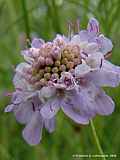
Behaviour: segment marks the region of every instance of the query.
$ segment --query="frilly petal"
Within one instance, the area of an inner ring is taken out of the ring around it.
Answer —
[[[83,106],[82,107],[83,103],[82,100],[79,95],[74,95],[70,97],[69,98],[64,100],[61,105],[63,112],[70,118],[74,121],[79,124],[87,124],[89,123],[89,119],[88,115],[84,113],[81,109]]]
[[[99,48],[97,43],[93,42],[89,43],[88,43],[84,49],[83,47],[84,52],[90,54],[92,54],[99,51]]]
[[[35,114],[33,115],[31,120],[24,129],[22,133],[23,137],[28,144],[33,145],[37,145],[40,141],[42,137],[43,120],[39,112],[38,111],[33,113]]]
[[[29,69],[30,67],[31,66],[27,63],[23,62],[24,63],[20,63],[19,66],[18,64],[15,70],[17,72],[21,74],[25,73],[24,72],[24,69]]]
[[[31,102],[26,102],[24,103],[23,103],[19,105],[14,109],[14,113],[17,121],[22,124],[24,124],[28,123],[31,119],[32,116],[34,112],[33,111],[33,107]]]
[[[87,66],[88,64],[91,68],[95,69],[99,68],[97,69],[101,68],[102,62],[104,59],[104,57],[102,53],[100,52],[94,52],[93,54],[89,55],[86,59]]]
[[[97,113],[101,115],[108,115],[112,113],[114,111],[115,105],[112,99],[112,98],[107,95],[106,95],[104,91],[101,91],[96,97],[95,102],[97,110]]]
[[[49,99],[51,97],[55,96],[56,90],[54,87],[43,87],[39,92],[39,96],[40,100],[41,98],[45,99]]]
[[[86,63],[83,63],[79,65],[75,68],[75,77],[78,78],[85,76],[85,75],[91,71],[90,65],[89,67]]]
[[[112,51],[113,45],[110,39],[106,38],[105,36],[101,34],[97,39],[97,40],[100,50],[104,55],[111,51]]]
[[[107,61],[104,62],[104,60],[101,68],[101,69],[92,72],[87,75],[90,80],[94,82],[92,83],[96,83],[94,84],[101,87],[102,86],[106,86],[115,87],[119,85],[120,83],[120,75],[119,68],[120,70],[119,66],[117,69],[117,66],[113,65],[112,64],[108,62],[109,63],[106,63]]]
[[[97,33],[99,32],[99,23],[95,18],[91,18],[88,23],[88,24],[87,28],[88,32],[92,32]]]
[[[12,112],[15,106],[12,104],[8,105],[5,109],[4,112]]]
[[[42,107],[40,112],[43,118],[46,119],[50,119],[55,116],[58,111],[59,111],[60,107],[60,103],[58,99],[56,97],[55,99],[51,99],[47,101],[43,107]]]
[[[35,48],[39,48],[44,44],[44,40],[37,38],[35,38],[32,40],[31,47]]]
[[[45,119],[44,122],[45,128],[49,131],[47,132],[52,133],[55,129],[56,124],[55,121],[55,117],[54,117],[50,119]]]

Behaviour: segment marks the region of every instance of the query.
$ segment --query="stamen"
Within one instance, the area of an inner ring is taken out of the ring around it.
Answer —
[[[68,22],[68,36],[69,40],[71,40],[73,33],[73,23],[72,22]]]
[[[77,33],[75,34],[79,33],[80,29],[80,22],[78,18],[74,23],[74,34]]]
[[[78,18],[76,22],[77,28],[77,33],[81,32],[80,31],[80,20]]]

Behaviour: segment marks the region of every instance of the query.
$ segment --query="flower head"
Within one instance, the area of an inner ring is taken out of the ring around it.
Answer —
[[[102,88],[104,86],[116,87],[120,82],[120,67],[114,65],[107,61],[106,56],[107,58],[108,53],[112,51],[113,46],[111,41],[99,32],[99,23],[95,18],[91,18],[89,22],[86,30],[82,30],[78,33],[69,38],[59,35],[51,42],[46,42],[41,39],[34,38],[29,49],[22,51],[22,54],[26,62],[19,64],[16,68],[16,73],[14,77],[13,81],[15,88],[12,97],[11,104],[6,107],[4,112],[13,112],[18,122],[27,125],[23,131],[23,137],[29,144],[34,145],[39,143],[41,139],[42,135],[42,130],[44,126],[49,132],[54,131],[55,127],[55,116],[60,109],[70,118],[77,123],[82,124],[88,124],[90,119],[91,119],[97,114],[104,115],[108,115],[112,113],[114,109],[114,102],[110,97],[106,95]]]

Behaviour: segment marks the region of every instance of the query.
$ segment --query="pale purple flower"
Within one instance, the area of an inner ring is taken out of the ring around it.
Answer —
[[[35,145],[39,143],[42,137],[42,130],[44,126],[50,133],[54,131],[55,127],[55,117],[57,113],[60,109],[70,118],[75,122],[79,124],[88,124],[90,120],[98,114],[101,115],[107,115],[111,114],[114,110],[114,103],[112,99],[103,91],[102,87],[106,86],[115,87],[119,85],[120,81],[120,67],[116,66],[109,62],[106,58],[111,51],[113,46],[111,41],[99,32],[99,23],[95,18],[91,18],[89,22],[86,30],[82,30],[77,34],[73,35],[71,38],[59,35],[51,42],[44,42],[43,40],[34,38],[29,49],[22,51],[22,54],[26,62],[19,64],[16,68],[16,73],[13,79],[15,90],[12,96],[11,104],[5,108],[5,112],[13,112],[18,122],[27,125],[23,131],[23,136],[26,141],[31,145]]]

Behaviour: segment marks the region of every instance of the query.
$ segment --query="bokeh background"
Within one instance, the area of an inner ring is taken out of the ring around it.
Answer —
[[[23,60],[20,54],[20,50],[26,47],[26,37],[32,37],[37,36],[43,38],[47,40],[53,39],[56,33],[62,33],[67,35],[67,25],[68,21],[75,20],[79,18],[81,27],[85,28],[87,24],[88,19],[93,16],[97,18],[101,25],[100,27],[102,32],[107,36],[111,38],[114,44],[113,54],[111,60],[114,64],[120,65],[120,0],[33,0],[0,0],[0,160],[72,160],[72,154],[98,154],[98,150],[97,150],[90,126],[76,126],[73,122],[66,118],[62,112],[59,112],[57,119],[57,123],[56,130],[52,135],[48,134],[45,130],[43,133],[43,138],[41,142],[38,146],[32,147],[25,143],[22,138],[21,133],[23,126],[17,123],[15,119],[11,113],[4,113],[4,107],[10,102],[10,98],[3,96],[5,92],[13,90],[12,79],[14,72],[14,66]],[[119,156],[120,150],[120,87],[114,88],[116,89],[108,88],[105,89],[109,95],[113,98],[116,104],[115,112],[110,116],[106,117],[98,116],[94,119],[95,126],[103,149],[105,154],[118,154]]]

